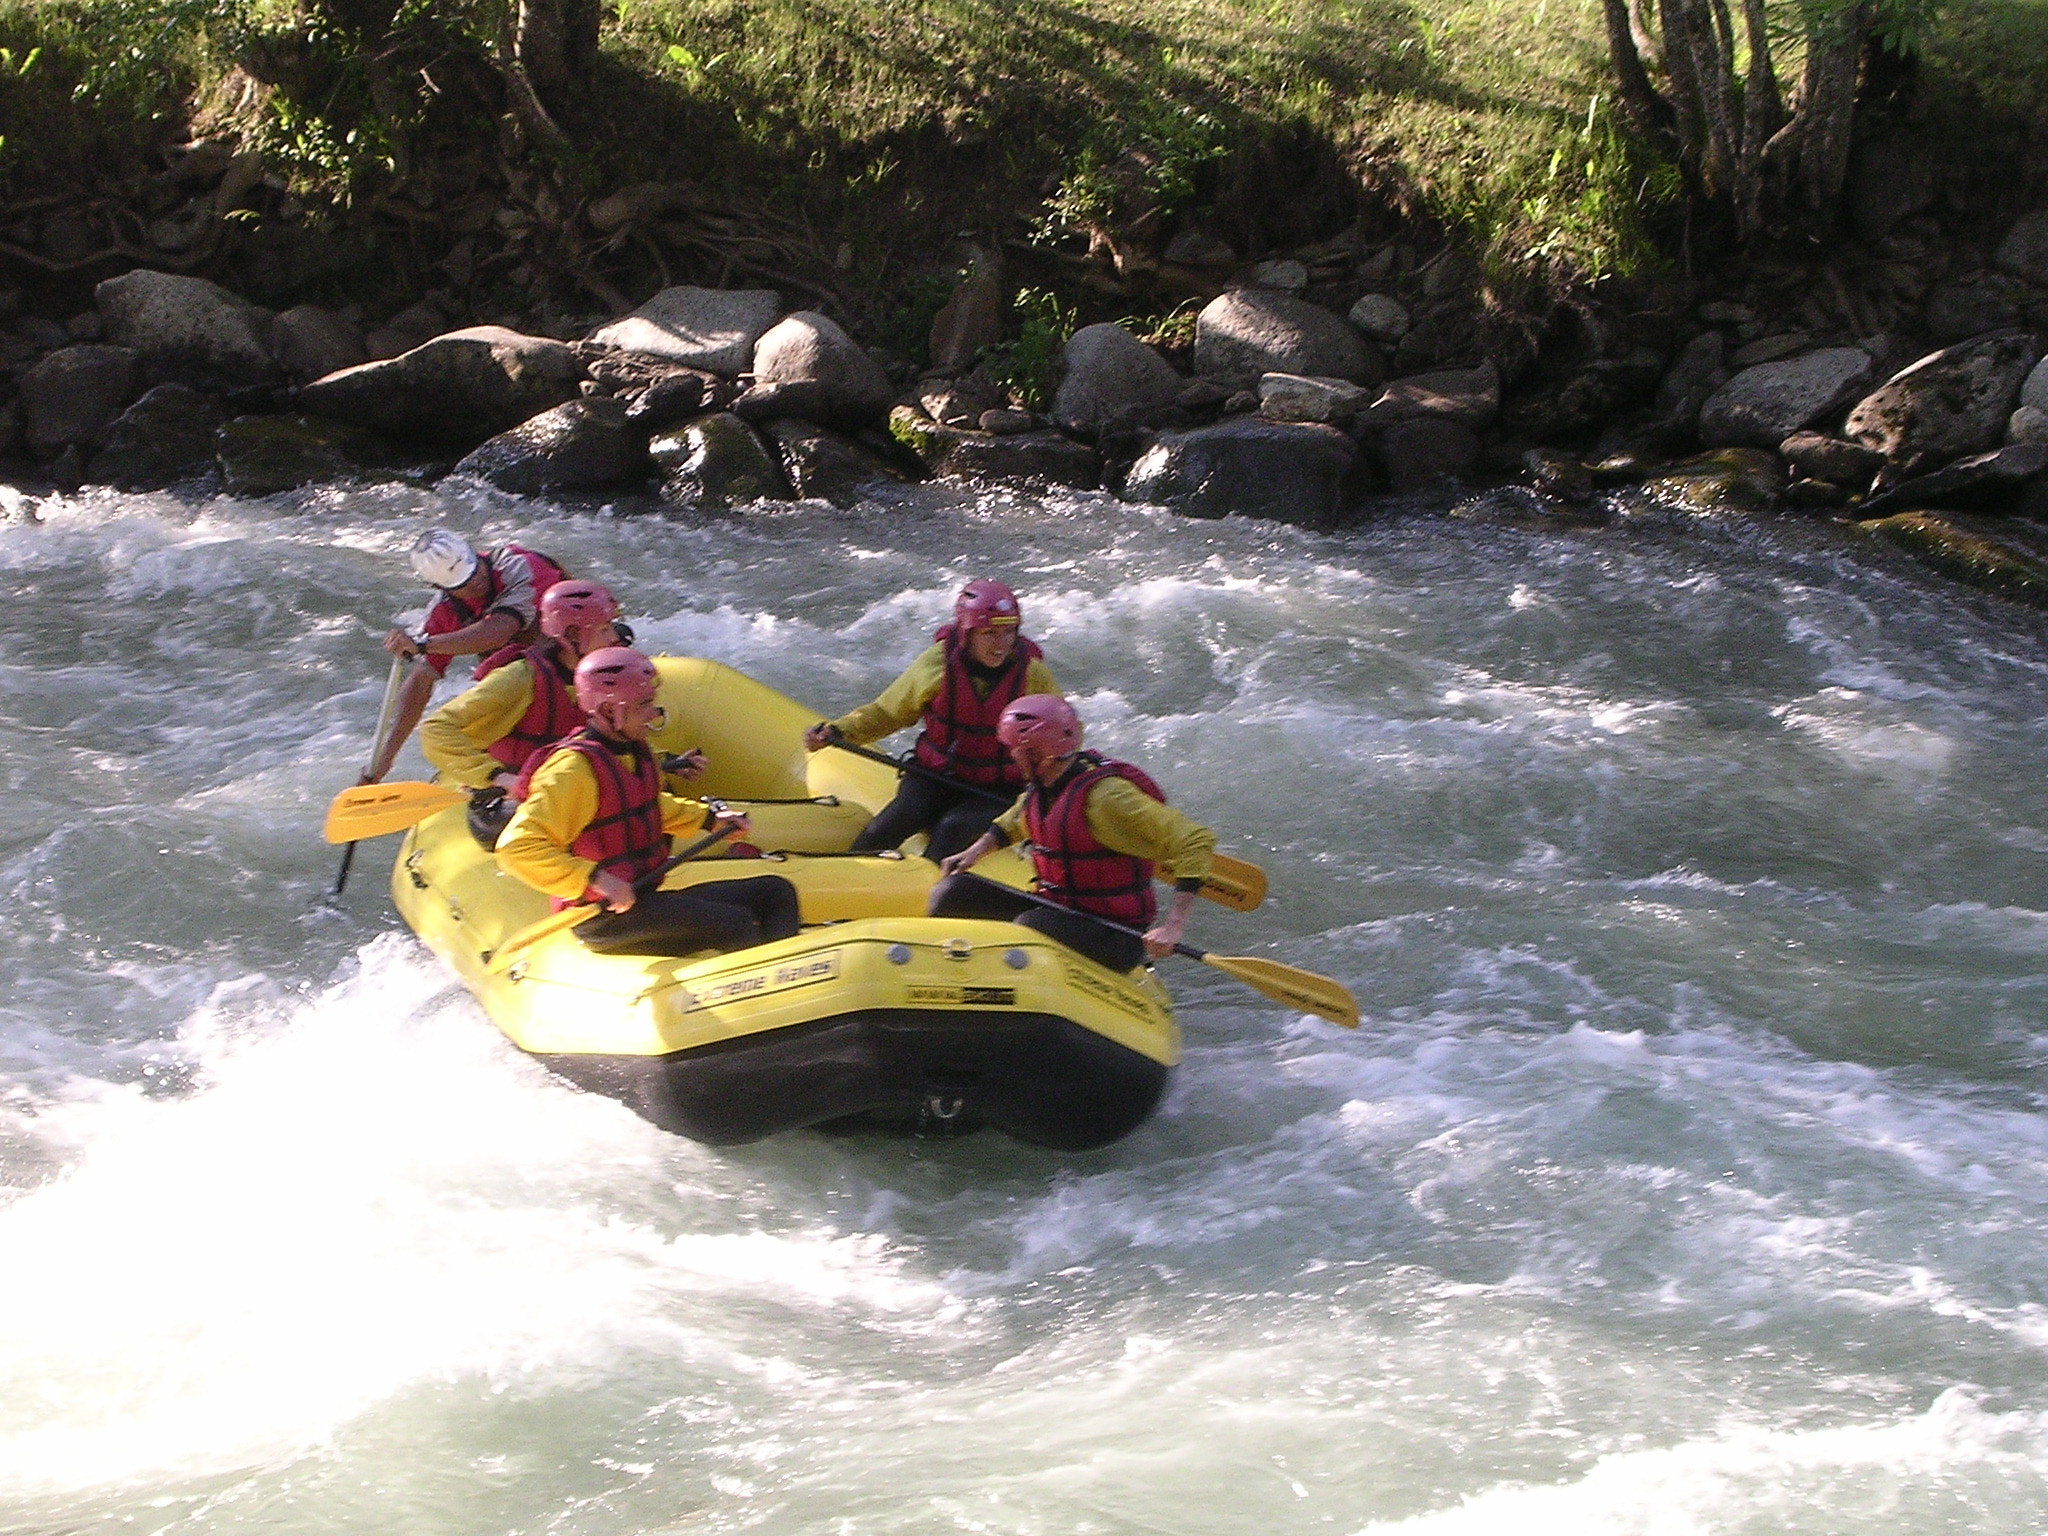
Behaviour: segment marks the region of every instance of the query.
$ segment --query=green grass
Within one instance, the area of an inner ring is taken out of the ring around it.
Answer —
[[[959,228],[1016,235],[1114,217],[1135,198],[1207,208],[1249,254],[1265,255],[1333,232],[1354,189],[1462,238],[1500,286],[1560,287],[1651,266],[1672,222],[1676,176],[1627,142],[1614,125],[1598,0],[891,0],[616,0],[606,16],[604,77],[567,122],[579,149],[553,170],[572,191],[595,193],[636,180],[690,180],[731,203],[774,213],[785,265],[851,254],[850,286],[895,293],[898,308],[922,303],[945,238]],[[379,99],[345,39],[305,35],[288,0],[0,0],[0,194],[15,201],[118,178],[174,125],[223,126],[263,148],[311,200],[335,209],[384,186],[437,147],[496,144],[485,55],[499,0],[414,1],[396,115],[389,83]],[[2015,184],[2002,135],[2029,136],[2048,104],[2048,0],[1972,0],[1949,7],[1929,39],[1918,115],[1954,153],[1983,159],[1986,183]],[[1146,161],[1136,185],[1124,157],[1136,148]],[[1790,38],[1797,0],[1780,0]]]

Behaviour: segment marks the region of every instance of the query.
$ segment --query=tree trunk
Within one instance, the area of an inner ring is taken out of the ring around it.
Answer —
[[[598,56],[598,36],[601,13],[597,0],[518,0],[513,54],[543,108],[557,121],[571,109],[580,93],[589,86]]]
[[[1618,81],[1617,100],[1629,129],[1641,139],[1654,140],[1664,128],[1669,113],[1651,83],[1639,53],[1634,28],[1634,12],[1628,0],[1602,0],[1611,56]]]

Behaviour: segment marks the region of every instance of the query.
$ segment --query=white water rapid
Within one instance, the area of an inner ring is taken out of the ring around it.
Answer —
[[[1238,520],[1200,525],[1099,500],[905,493],[891,504],[680,523],[392,486],[247,503],[88,495],[0,527],[0,1533],[216,1533],[1170,1536],[2030,1532],[2048,1515],[2048,632],[2038,617],[1900,567],[1859,565],[1797,526],[1562,533],[1395,516],[1333,538]],[[1172,964],[1188,1055],[1158,1116],[1108,1151],[1060,1156],[989,1135],[928,1143],[802,1134],[711,1152],[556,1082],[518,1054],[389,910],[391,840],[364,846],[339,910],[318,909],[337,863],[317,824],[365,756],[386,672],[374,636],[420,604],[401,551],[430,522],[530,542],[615,585],[648,647],[717,656],[833,713],[871,696],[920,648],[964,576],[1006,576],[1100,745],[1138,760],[1273,881],[1259,913],[1201,908],[1190,939],[1342,977],[1366,1015],[1355,1035],[1281,1009],[1219,974]]]

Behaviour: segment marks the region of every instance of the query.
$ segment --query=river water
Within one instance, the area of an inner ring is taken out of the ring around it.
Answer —
[[[2048,1506],[2048,636],[2038,618],[1901,567],[1860,564],[1796,525],[1554,532],[1399,516],[1332,538],[1238,520],[1199,525],[1101,500],[908,493],[894,504],[685,524],[390,486],[253,503],[88,495],[0,527],[0,893],[0,1532],[469,1533],[1620,1533],[2036,1531]],[[514,1051],[389,911],[391,840],[365,846],[339,909],[318,906],[336,867],[317,822],[366,753],[385,674],[373,635],[418,604],[400,551],[428,521],[527,540],[616,585],[650,647],[718,656],[832,712],[871,696],[916,650],[964,576],[1007,575],[1099,745],[1138,759],[1273,881],[1259,913],[1201,909],[1190,938],[1342,977],[1365,1012],[1356,1034],[1284,1010],[1203,967],[1173,963],[1188,1055],[1158,1116],[1105,1152],[1051,1155],[986,1135],[943,1144],[796,1135],[736,1150],[703,1150],[556,1083]]]

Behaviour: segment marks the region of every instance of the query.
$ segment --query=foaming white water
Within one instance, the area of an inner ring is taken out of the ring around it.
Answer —
[[[2037,1513],[2048,1493],[2048,1417],[2036,1412],[1986,1412],[1968,1391],[1953,1388],[1937,1397],[1924,1414],[1890,1423],[1789,1431],[1738,1423],[1707,1439],[1659,1449],[1609,1452],[1567,1486],[1502,1488],[1471,1496],[1455,1508],[1395,1521],[1371,1521],[1359,1536],[1489,1536],[1504,1529],[1554,1536],[1702,1536],[1731,1530],[1802,1529],[1850,1532],[1916,1532],[1939,1528],[1984,1528]],[[1971,1493],[1955,1485],[1960,1474]]]

